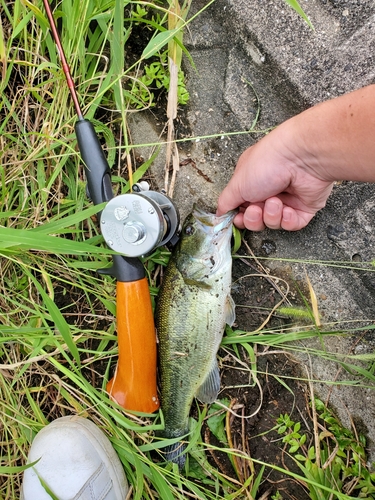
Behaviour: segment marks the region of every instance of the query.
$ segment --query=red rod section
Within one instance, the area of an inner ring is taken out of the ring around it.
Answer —
[[[43,0],[45,8],[50,25],[52,34],[57,47],[57,49],[62,65],[63,72],[64,72],[68,87],[70,91],[79,120],[83,120],[83,114],[79,103],[77,94],[75,89],[74,82],[71,75],[69,66],[66,60],[65,54],[62,46],[55,22],[49,5],[48,0]]]

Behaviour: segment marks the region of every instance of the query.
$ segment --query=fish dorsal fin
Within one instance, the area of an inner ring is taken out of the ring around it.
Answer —
[[[229,294],[228,296],[225,305],[225,320],[227,325],[231,326],[234,324],[235,320],[235,304],[231,296]]]
[[[197,391],[196,398],[203,403],[210,403],[214,402],[217,398],[220,388],[220,376],[216,358],[215,358],[209,373],[204,381]]]

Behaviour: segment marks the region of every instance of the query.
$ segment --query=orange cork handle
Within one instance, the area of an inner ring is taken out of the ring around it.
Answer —
[[[156,374],[157,364],[156,334],[147,277],[140,280],[131,282],[117,282],[117,326],[119,357],[115,375],[108,383],[106,389],[110,396],[125,409],[148,413],[156,411],[160,405],[157,393]]]

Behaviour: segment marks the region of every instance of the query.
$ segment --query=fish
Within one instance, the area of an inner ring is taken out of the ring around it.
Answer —
[[[217,354],[226,325],[233,325],[235,318],[235,306],[230,294],[232,278],[232,265],[231,246],[232,224],[237,211],[233,210],[221,216],[217,216],[194,205],[191,213],[186,219],[181,230],[179,242],[173,251],[166,269],[158,297],[155,318],[158,340],[161,406],[165,424],[162,436],[166,438],[178,438],[175,443],[168,446],[163,449],[166,460],[176,463],[180,469],[184,467],[186,456],[185,450],[186,446],[181,440],[189,434],[189,414],[194,397],[203,403],[211,403],[216,400],[220,389],[220,377],[217,359]]]

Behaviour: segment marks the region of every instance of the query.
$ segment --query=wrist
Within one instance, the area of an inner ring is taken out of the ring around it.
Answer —
[[[332,141],[325,137],[321,137],[322,129],[319,119],[315,116],[316,108],[311,108],[287,120],[278,127],[281,143],[283,144],[284,154],[288,161],[289,167],[293,173],[296,170],[305,172],[307,174],[324,181],[332,182],[338,179],[335,172],[332,168],[329,150]]]

